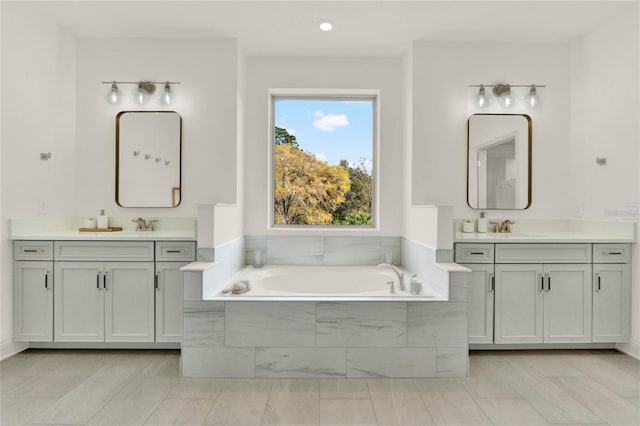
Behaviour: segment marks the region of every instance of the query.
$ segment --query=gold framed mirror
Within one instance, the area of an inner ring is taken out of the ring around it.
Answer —
[[[532,118],[525,114],[474,114],[468,118],[467,159],[467,203],[472,209],[487,210],[496,209],[505,210],[526,209],[531,205],[532,183]]]
[[[177,207],[181,201],[181,152],[182,118],[176,111],[122,111],[116,115],[116,170],[115,199],[117,204],[122,207],[145,208],[149,207],[168,208]]]

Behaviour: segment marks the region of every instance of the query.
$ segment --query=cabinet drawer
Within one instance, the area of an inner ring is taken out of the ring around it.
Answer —
[[[455,247],[455,261],[458,263],[494,263],[494,244],[478,243],[466,243],[462,244],[458,243]]]
[[[629,263],[631,256],[631,244],[593,244],[593,263]]]
[[[186,242],[176,241],[164,242],[158,241],[156,244],[155,251],[156,261],[195,261],[195,242]]]
[[[510,244],[496,244],[495,252],[496,263],[591,263],[591,244],[522,244],[512,243]]]
[[[14,260],[53,260],[53,241],[14,241]]]
[[[54,260],[61,260],[92,261],[154,261],[154,249],[153,242],[123,241],[56,241],[54,245]]]

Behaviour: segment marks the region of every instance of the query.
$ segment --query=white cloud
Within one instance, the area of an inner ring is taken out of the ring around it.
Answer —
[[[318,117],[323,117],[324,115],[324,113],[320,110],[316,110],[314,113],[315,116]]]
[[[349,125],[349,123],[346,114],[328,114],[323,116],[317,120],[313,122],[313,126],[321,130],[326,131],[332,131],[339,127],[345,127]]]
[[[315,155],[316,159],[323,162],[327,162],[327,158],[325,154],[321,153],[316,153]]]

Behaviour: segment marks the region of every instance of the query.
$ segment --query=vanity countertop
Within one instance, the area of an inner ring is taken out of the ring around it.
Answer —
[[[454,242],[485,243],[499,243],[503,242],[507,243],[634,243],[636,239],[629,235],[617,235],[613,234],[609,235],[593,233],[573,232],[523,232],[501,233],[471,233],[455,232]]]
[[[100,240],[107,241],[111,240],[140,241],[197,241],[193,231],[185,230],[169,230],[147,231],[140,232],[132,231],[96,232],[81,232],[77,230],[54,230],[50,231],[37,231],[21,234],[10,234],[9,240]]]
[[[123,227],[123,231],[103,232],[79,232],[80,219],[76,218],[29,218],[9,219],[8,240],[57,240],[62,241],[66,240],[111,241],[196,241],[196,227],[194,218],[160,218],[158,229],[151,231],[135,231],[135,226],[129,218],[110,218],[110,225]]]

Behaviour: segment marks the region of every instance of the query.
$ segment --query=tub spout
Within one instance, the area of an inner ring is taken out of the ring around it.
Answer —
[[[399,280],[399,290],[403,291],[407,290],[405,285],[404,282],[404,272],[401,271],[394,265],[386,263],[382,263],[376,266],[381,267],[387,267],[392,269],[396,274]]]

